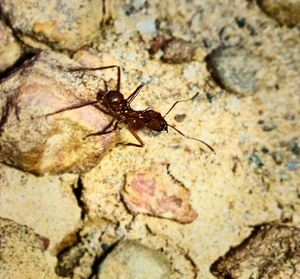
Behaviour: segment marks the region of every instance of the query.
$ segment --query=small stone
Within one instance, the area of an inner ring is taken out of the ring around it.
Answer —
[[[298,156],[299,154],[300,156],[300,149],[298,144],[297,139],[293,139],[288,142],[290,150],[293,154]]]
[[[237,17],[235,20],[237,24],[240,28],[244,28],[246,25],[246,19],[243,17]]]
[[[105,259],[101,264],[98,271],[97,278],[100,279],[130,279],[134,278],[153,279],[158,279],[171,278],[171,267],[169,260],[161,253],[155,250],[153,250],[143,245],[136,241],[124,241],[117,245],[113,250]]]
[[[0,69],[0,73],[2,72],[13,65],[20,57],[22,55],[22,51],[21,46],[17,42],[8,26],[7,27],[0,17]]]
[[[285,166],[288,170],[293,170],[291,171],[297,170],[299,166],[299,162],[295,161],[290,161],[286,163]]]
[[[263,131],[268,132],[269,132],[277,128],[275,124],[271,121],[266,121],[266,122],[264,121],[262,125],[262,127]]]
[[[39,279],[43,278],[52,279],[57,279],[61,278],[56,275],[53,267],[49,260],[50,258],[44,254],[44,244],[43,239],[30,228],[24,225],[19,224],[7,219],[0,218],[0,279]]]
[[[264,164],[262,162],[260,158],[256,153],[252,153],[250,156],[249,161],[250,161],[250,165],[255,168],[261,168]]]
[[[193,58],[195,51],[193,46],[191,43],[181,39],[176,38],[170,39],[172,40],[167,41],[163,49],[163,54],[162,59],[164,62],[171,63],[176,63],[191,62]]]
[[[250,236],[235,248],[231,248],[226,254],[218,259],[211,267],[212,273],[218,278],[230,278],[234,279],[249,278],[298,278],[298,275],[300,267],[300,255],[299,251],[300,235],[300,229],[295,227],[273,223],[273,224],[258,226],[254,229]]]
[[[276,151],[272,153],[272,157],[276,164],[280,165],[283,161],[283,157],[281,152],[277,151]]]
[[[186,114],[176,114],[174,118],[176,120],[174,121],[180,122],[184,121],[185,117],[186,119]]]
[[[262,10],[272,17],[280,23],[287,26],[292,27],[296,26],[300,27],[300,1],[298,0],[259,0],[258,3]]]
[[[151,55],[153,55],[159,51],[164,45],[166,41],[165,37],[161,35],[159,35],[155,37],[151,40],[150,44],[149,53]]]
[[[266,147],[262,147],[261,149],[262,153],[266,154],[269,153],[269,149]]]
[[[142,169],[135,173],[129,174],[127,177],[127,182],[122,192],[123,199],[128,209],[133,213],[141,213],[162,218],[165,218],[182,223],[188,223],[192,222],[197,218],[197,214],[191,205],[189,198],[189,191],[177,182],[166,172],[166,166],[154,164],[150,168]]]
[[[27,44],[33,47],[45,49],[49,46],[59,49],[64,49],[73,51],[77,50],[86,45],[91,43],[99,31],[99,27],[103,17],[103,0],[79,0],[61,1],[53,0],[45,1],[33,0],[27,1],[9,0],[0,1],[1,9],[3,14],[20,38]]]
[[[243,95],[247,95],[255,93],[258,89],[258,83],[259,81],[257,77],[258,72],[262,67],[261,58],[250,52],[244,49],[240,48],[233,48],[219,47],[211,52],[206,59],[208,68],[212,75],[220,85],[223,88],[229,91]]]

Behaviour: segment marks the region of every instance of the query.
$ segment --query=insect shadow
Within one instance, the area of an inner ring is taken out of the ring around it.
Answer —
[[[129,130],[139,143],[124,143],[128,146],[143,147],[144,143],[137,133],[137,131],[143,128],[147,128],[153,131],[159,132],[164,131],[168,131],[168,126],[186,138],[200,142],[210,149],[211,151],[215,153],[214,149],[207,143],[199,139],[188,136],[166,121],[165,118],[178,103],[189,101],[196,97],[199,93],[188,99],[176,101],[163,117],[159,112],[148,108],[140,111],[134,110],[131,106],[132,101],[137,97],[144,85],[143,83],[139,85],[129,97],[125,99],[123,94],[120,92],[121,80],[121,70],[120,66],[114,65],[109,66],[94,68],[81,68],[69,69],[68,71],[74,72],[79,71],[92,71],[109,69],[113,68],[117,68],[117,81],[116,90],[108,90],[107,82],[104,79],[105,91],[100,91],[97,93],[96,100],[84,102],[64,108],[46,115],[49,116],[66,111],[75,109],[90,105],[92,105],[104,113],[112,117],[111,121],[100,131],[87,135],[86,137],[103,135],[115,131],[121,123],[125,124]]]

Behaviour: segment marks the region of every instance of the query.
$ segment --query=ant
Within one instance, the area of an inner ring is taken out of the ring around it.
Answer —
[[[132,134],[140,144],[132,143],[126,143],[127,146],[143,147],[144,145],[142,139],[138,136],[137,131],[145,127],[153,131],[159,132],[164,131],[168,131],[168,127],[170,127],[183,136],[189,139],[195,140],[200,142],[207,146],[211,151],[215,153],[214,149],[204,141],[187,136],[172,125],[168,124],[165,118],[178,103],[189,101],[196,97],[199,93],[189,99],[176,101],[167,112],[164,116],[157,112],[148,108],[141,111],[137,111],[131,108],[131,104],[140,92],[144,85],[143,83],[138,86],[130,96],[126,100],[120,91],[121,81],[121,70],[120,66],[114,65],[95,68],[82,68],[68,69],[72,72],[79,71],[92,71],[109,69],[113,68],[117,68],[117,83],[116,90],[108,90],[107,82],[104,79],[105,92],[99,91],[97,94],[96,100],[90,101],[75,105],[47,114],[46,116],[52,115],[66,111],[90,105],[94,105],[99,110],[108,115],[112,116],[112,120],[100,131],[87,135],[86,137],[101,135],[110,133],[116,130],[120,123],[124,123]]]

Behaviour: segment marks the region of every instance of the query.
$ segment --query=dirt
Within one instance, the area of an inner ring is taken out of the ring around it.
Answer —
[[[121,92],[128,97],[141,82],[145,83],[143,90],[132,104],[133,108],[141,110],[150,107],[164,114],[178,100],[183,100],[200,93],[194,100],[178,104],[165,119],[189,137],[202,139],[215,149],[216,155],[199,142],[186,138],[170,128],[169,133],[163,132],[156,134],[145,130],[137,132],[146,146],[139,148],[119,145],[110,150],[96,167],[87,173],[80,175],[82,185],[79,195],[83,212],[82,219],[84,223],[75,246],[84,241],[84,236],[87,232],[96,230],[100,236],[85,244],[87,250],[96,248],[94,253],[89,253],[88,260],[78,261],[71,278],[81,278],[97,274],[91,267],[104,252],[98,246],[104,243],[112,244],[124,239],[135,240],[153,249],[161,249],[172,264],[172,278],[215,278],[210,271],[211,265],[228,251],[231,246],[236,246],[249,236],[253,226],[274,221],[284,222],[299,228],[300,224],[300,159],[299,155],[300,135],[300,93],[300,31],[280,24],[264,13],[254,1],[207,1],[180,1],[151,1],[135,0],[120,3],[116,1],[112,14],[113,18],[104,25],[90,48],[107,65],[117,64],[122,67]],[[135,215],[127,209],[121,194],[126,184],[126,175],[154,165],[168,165],[168,175],[188,191],[191,205],[198,216],[191,224],[183,224],[172,220],[140,214]],[[208,70],[205,58],[215,49],[220,47],[243,48],[259,57],[264,67],[259,74],[259,85],[252,94],[243,95],[224,90],[214,79]],[[191,43],[195,49],[192,61],[177,64],[165,63],[161,60],[163,49],[156,49],[154,54],[149,52],[153,38],[161,34],[168,40],[174,37]],[[121,142],[136,142],[135,138],[124,126],[120,131]],[[272,130],[267,124],[272,122]],[[176,122],[184,114],[183,119]]]

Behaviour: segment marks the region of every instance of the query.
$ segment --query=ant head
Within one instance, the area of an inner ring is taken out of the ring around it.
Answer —
[[[158,132],[165,130],[166,132],[168,129],[168,125],[166,121],[161,114],[153,110],[147,110],[144,112],[144,116],[146,120],[146,127],[150,129],[151,130]]]
[[[106,103],[106,107],[112,107],[110,108],[118,107],[122,106],[126,104],[126,102],[124,98],[123,94],[118,91],[113,90],[109,90],[104,96],[104,102]]]

